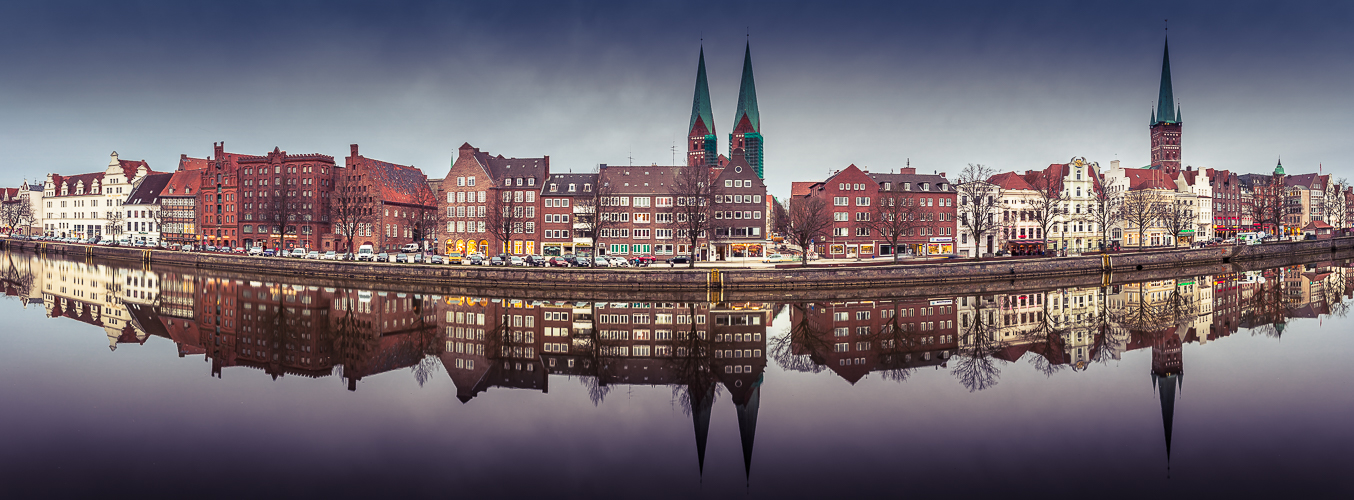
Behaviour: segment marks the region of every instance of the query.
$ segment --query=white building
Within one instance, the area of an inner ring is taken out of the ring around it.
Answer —
[[[43,187],[43,198],[41,211],[44,233],[50,236],[87,238],[98,236],[112,237],[121,232],[122,211],[118,208],[139,182],[152,172],[145,161],[134,161],[120,160],[114,151],[105,171],[71,176],[49,173]]]
[[[160,225],[163,219],[159,215],[161,208],[161,196],[174,174],[170,173],[150,174],[135,186],[122,207],[124,228],[119,238],[125,238],[132,243],[143,243],[157,246],[160,242]]]

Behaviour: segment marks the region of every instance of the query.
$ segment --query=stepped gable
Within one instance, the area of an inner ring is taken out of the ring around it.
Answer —
[[[134,161],[132,160],[123,160],[119,159],[118,162],[123,171],[124,175],[129,179],[135,178],[138,170],[142,167],[146,168],[148,173],[157,173],[150,168],[147,162],[143,160]]]
[[[175,174],[171,173],[158,173],[149,175],[137,185],[135,189],[129,194],[125,204],[130,205],[140,205],[157,204],[160,197]]]

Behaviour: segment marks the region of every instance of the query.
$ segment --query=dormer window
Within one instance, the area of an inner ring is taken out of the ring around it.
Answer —
[[[567,191],[571,193],[576,192],[576,184],[572,183],[571,182],[568,186]]]
[[[903,184],[903,190],[906,191],[912,191],[911,187],[912,187],[910,182]]]
[[[549,186],[549,191],[552,192],[558,192],[557,189],[557,184],[552,182]]]
[[[923,191],[929,191],[929,183],[924,182],[919,184],[920,186],[920,190]]]
[[[535,183],[535,181],[534,177],[527,179],[527,185],[530,186],[534,187]]]
[[[946,184],[942,183],[940,184],[938,184],[938,190],[941,191],[945,191],[946,189]]]
[[[585,183],[583,187],[583,191],[586,192],[591,192],[592,187],[590,183]]]
[[[884,183],[883,184],[883,190],[888,191],[892,191],[892,186],[891,182],[886,182]]]

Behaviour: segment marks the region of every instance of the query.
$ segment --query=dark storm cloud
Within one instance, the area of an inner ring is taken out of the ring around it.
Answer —
[[[1351,7],[1342,3],[1049,3],[971,2],[878,3],[740,2],[519,2],[313,2],[23,2],[0,6],[11,28],[0,34],[0,149],[0,185],[53,172],[74,173],[100,169],[111,149],[168,170],[180,152],[203,157],[222,139],[233,152],[256,153],[274,148],[343,156],[354,141],[370,156],[419,166],[432,176],[443,176],[456,146],[465,141],[506,156],[551,155],[558,169],[580,171],[601,163],[670,163],[686,132],[697,50],[704,43],[721,144],[731,125],[745,34],[751,33],[771,189],[782,194],[791,180],[811,178],[852,163],[884,171],[904,165],[952,171],[971,161],[1022,171],[1081,155],[1105,165],[1116,157],[1133,166],[1148,162],[1147,121],[1160,69],[1163,18],[1170,18],[1173,74],[1185,121],[1185,163],[1262,172],[1282,153],[1289,171],[1325,170],[1350,175],[1351,89]]]

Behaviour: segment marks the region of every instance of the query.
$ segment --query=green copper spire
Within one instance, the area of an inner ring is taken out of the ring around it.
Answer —
[[[708,87],[703,50],[703,46],[700,51],[699,62],[689,128],[689,133],[694,131],[697,121],[702,121],[706,129],[706,135],[715,135],[715,129],[712,117],[710,93]]]
[[[1285,175],[1285,171],[1282,165],[1281,161],[1281,157],[1280,157],[1276,166],[1274,170],[1274,175]]]
[[[733,125],[735,130],[746,115],[754,132],[760,132],[760,123],[756,92],[750,53],[750,43],[745,46],[745,57],[743,65],[740,87]]]
[[[1177,115],[1173,111],[1175,101],[1173,95],[1171,73],[1169,59],[1169,45],[1167,40],[1164,48],[1159,95],[1157,102],[1156,122],[1174,123],[1178,122]]]

